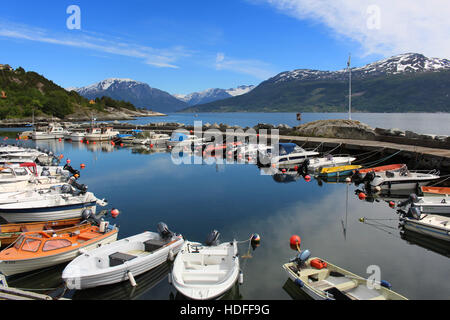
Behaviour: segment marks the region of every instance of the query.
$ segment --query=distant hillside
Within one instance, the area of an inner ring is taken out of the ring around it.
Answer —
[[[428,58],[419,54],[405,54],[376,62],[360,68],[352,68],[352,103],[353,111],[368,112],[450,112],[450,61],[445,59]],[[345,112],[348,108],[348,71],[344,69],[339,71],[324,71],[303,69],[288,72],[284,72],[262,83],[250,92],[240,96],[196,106],[183,110],[185,112]]]
[[[72,91],[68,91],[35,72],[27,72],[20,67],[15,70],[8,68],[1,68],[0,73],[0,110],[0,119],[13,118],[27,118],[31,117],[34,111],[35,117],[40,117],[45,116],[49,117],[53,116],[62,119],[74,113],[80,114],[94,112],[106,112],[109,108],[119,109],[123,108],[131,110],[136,110],[135,106],[129,102],[119,101],[105,97],[97,99],[93,104],[87,99]]]
[[[236,88],[228,89],[220,89],[216,88],[212,89],[208,89],[201,92],[196,92],[186,95],[173,95],[178,99],[185,102],[190,106],[207,103],[232,97],[241,95],[249,92],[256,87],[252,85],[243,85]]]
[[[150,87],[148,84],[130,79],[120,79],[110,78],[89,86],[73,89],[85,98],[92,99],[104,96],[110,97],[114,99],[129,101],[138,107],[165,113],[178,111],[188,106],[185,102],[181,101],[170,94],[161,90]]]

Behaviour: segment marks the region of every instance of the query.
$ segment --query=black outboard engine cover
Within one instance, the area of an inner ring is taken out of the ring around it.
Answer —
[[[80,171],[73,169],[70,165],[66,164],[67,165],[64,165],[63,169],[68,171],[73,175],[77,174],[80,175]]]
[[[220,234],[216,229],[209,234],[205,243],[208,246],[214,246],[218,245],[218,239],[220,235]]]
[[[417,202],[418,200],[418,198],[416,194],[410,194],[409,198],[408,199],[404,201],[399,203],[398,205],[399,207],[403,207],[409,204],[413,204]]]
[[[370,182],[374,180],[376,175],[375,172],[371,171],[367,173],[366,174],[364,178],[363,177],[363,182]]]
[[[83,194],[87,192],[88,188],[86,185],[82,184],[78,184],[75,177],[71,177],[68,182],[71,185],[78,190]]]
[[[93,213],[91,209],[84,209],[82,212],[82,217],[84,220],[88,220],[94,223],[98,226],[100,226],[101,220],[96,217]]]
[[[411,206],[408,211],[406,217],[412,218],[416,220],[420,220],[421,214],[421,212],[419,208],[414,206]]]
[[[46,177],[50,176],[51,175],[49,169],[47,168],[43,168],[43,170],[41,174],[41,176]]]
[[[166,239],[172,237],[173,233],[174,232],[171,232],[166,224],[162,222],[161,222],[157,224],[157,229],[160,235],[163,239]]]
[[[64,193],[71,193],[72,191],[72,187],[69,185],[66,184],[61,187],[61,192]]]

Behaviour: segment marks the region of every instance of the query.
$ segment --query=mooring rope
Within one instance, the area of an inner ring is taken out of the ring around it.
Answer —
[[[376,161],[369,163],[365,164],[361,164],[365,167],[372,167],[381,163],[395,156],[404,150],[400,150],[391,155]]]
[[[339,145],[330,151],[325,153],[324,154],[324,155],[328,155],[332,153],[334,151],[342,146],[342,143],[339,144]]]
[[[354,161],[354,163],[358,163],[358,162],[366,160],[374,156],[378,153],[382,152],[385,148],[381,148],[383,149],[371,151],[370,152],[357,155],[356,156],[356,157],[360,157],[359,156],[368,154],[373,153],[373,154],[365,158]]]

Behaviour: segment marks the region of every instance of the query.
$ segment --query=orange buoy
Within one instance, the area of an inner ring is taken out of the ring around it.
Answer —
[[[389,204],[389,205],[391,208],[395,208],[395,202],[394,201],[390,201]]]
[[[153,148],[154,146],[154,144],[150,144],[150,148]]]
[[[62,139],[60,138],[57,140],[60,142],[62,142]]]
[[[123,147],[125,145],[122,143],[120,143],[120,147]]]
[[[87,139],[86,144],[90,144],[90,143]]]
[[[310,182],[311,180],[311,176],[307,175],[304,177],[304,178],[306,182]]]
[[[69,160],[68,158],[66,161],[67,164],[70,164],[71,162],[70,158]]]
[[[366,198],[366,194],[362,192],[361,191],[358,195],[359,199],[361,200],[365,200]]]
[[[286,169],[282,169],[282,173],[286,173]]]
[[[298,166],[294,166],[294,170],[297,171],[298,171]]]
[[[96,142],[94,140],[93,144],[96,145]]]
[[[299,250],[300,248],[301,242],[301,238],[297,235],[292,235],[290,239],[290,246],[292,250]]]
[[[111,215],[113,218],[117,218],[119,216],[120,212],[118,209],[113,208],[111,211]]]
[[[80,166],[81,169],[85,169],[86,165],[85,167],[85,164],[82,163]]]

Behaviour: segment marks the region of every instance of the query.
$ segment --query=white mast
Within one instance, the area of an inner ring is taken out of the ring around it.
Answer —
[[[351,55],[350,53],[348,62],[349,78],[349,120],[351,120],[351,105],[352,101],[351,100],[352,96],[351,75],[352,75],[351,70],[351,66],[350,68],[351,62]]]

